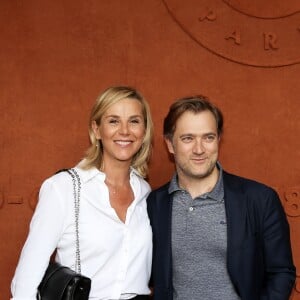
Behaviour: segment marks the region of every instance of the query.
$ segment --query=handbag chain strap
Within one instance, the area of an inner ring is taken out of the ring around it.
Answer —
[[[76,242],[75,263],[75,272],[81,274],[81,265],[80,254],[79,233],[79,219],[80,201],[80,197],[81,183],[80,178],[77,172],[74,168],[70,168],[72,169],[67,169],[67,171],[70,175],[72,177],[73,187],[74,202],[75,218],[75,234]]]

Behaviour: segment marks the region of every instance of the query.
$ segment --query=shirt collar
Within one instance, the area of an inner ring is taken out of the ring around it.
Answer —
[[[201,195],[197,198],[205,199],[209,198],[218,201],[222,201],[224,197],[223,177],[223,169],[219,161],[217,163],[217,167],[219,170],[219,175],[218,180],[212,191],[209,192]],[[168,192],[169,194],[173,193],[177,191],[182,191],[183,189],[179,187],[177,173],[175,173],[172,178],[169,185]]]
[[[82,183],[85,183],[97,176],[99,176],[104,182],[106,175],[106,174],[98,169],[99,168],[93,167],[92,168],[85,170],[80,167],[81,163],[80,161],[76,166],[75,168],[77,171],[81,179]],[[130,177],[132,180],[132,177],[136,176],[141,177],[137,170],[132,167],[130,169]]]
[[[89,181],[95,177],[98,176],[104,181],[105,179],[105,173],[104,173],[95,167],[93,167],[89,169],[81,169],[80,164],[75,167],[76,171],[77,170],[83,184]]]

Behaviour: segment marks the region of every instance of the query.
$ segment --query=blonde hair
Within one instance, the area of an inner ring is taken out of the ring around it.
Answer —
[[[102,144],[97,139],[92,128],[92,124],[94,120],[99,125],[102,117],[109,107],[123,99],[127,98],[139,101],[142,106],[142,110],[145,126],[145,134],[142,146],[134,156],[132,162],[132,166],[142,177],[146,177],[148,172],[148,163],[151,155],[153,132],[153,125],[149,105],[142,95],[135,89],[127,86],[115,86],[107,89],[98,97],[91,111],[89,122],[89,134],[91,145],[87,151],[85,157],[80,168],[87,169],[94,167],[101,169],[103,161],[103,153]]]

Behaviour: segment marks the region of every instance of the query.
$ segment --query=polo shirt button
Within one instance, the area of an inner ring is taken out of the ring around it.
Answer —
[[[194,211],[194,207],[190,206],[192,207],[189,207],[189,211],[192,211],[190,212]]]

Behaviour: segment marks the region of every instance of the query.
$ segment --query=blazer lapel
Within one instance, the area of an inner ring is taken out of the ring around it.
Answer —
[[[247,200],[240,183],[236,177],[224,172],[224,194],[225,204],[227,223],[227,251],[230,255],[238,247],[239,247],[247,235],[249,230],[248,226],[247,213]]]
[[[172,197],[168,194],[168,185],[166,185],[165,188],[160,191],[157,195],[156,202],[157,208],[155,212],[157,215],[152,217],[160,222],[155,226],[159,226],[159,236],[157,236],[156,242],[160,244],[159,247],[156,247],[156,250],[160,252],[159,256],[164,258],[163,265],[164,263],[163,273],[159,275],[163,277],[167,287],[170,288],[172,283],[172,262],[171,239],[171,233],[172,211],[172,205],[173,201]]]

